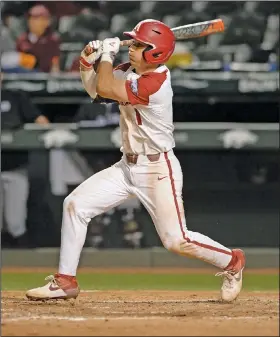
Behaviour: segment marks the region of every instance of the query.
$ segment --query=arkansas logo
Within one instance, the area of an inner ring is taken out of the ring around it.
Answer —
[[[138,95],[138,81],[136,80],[131,80],[130,85],[131,89],[134,94]]]

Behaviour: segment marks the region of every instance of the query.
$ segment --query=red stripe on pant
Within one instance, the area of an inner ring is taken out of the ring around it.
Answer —
[[[136,109],[135,108],[136,116],[137,124],[140,125],[142,125],[142,120],[140,112]]]
[[[193,241],[189,239],[184,231],[183,226],[182,220],[176,195],[176,193],[173,175],[171,163],[168,157],[168,153],[166,151],[164,154],[166,162],[167,162],[171,184],[173,196],[177,214],[179,222],[182,235],[185,240],[189,243],[191,243],[201,247],[215,251],[226,254],[232,256],[232,253],[219,248],[215,247],[205,244],[195,241]]]

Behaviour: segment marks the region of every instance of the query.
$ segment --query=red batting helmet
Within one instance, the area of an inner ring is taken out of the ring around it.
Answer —
[[[125,32],[123,33],[131,38],[148,45],[148,47],[144,50],[143,55],[147,63],[156,64],[164,63],[168,61],[174,50],[175,46],[175,38],[173,33],[169,27],[160,21],[148,19],[143,21],[139,22],[131,32]]]

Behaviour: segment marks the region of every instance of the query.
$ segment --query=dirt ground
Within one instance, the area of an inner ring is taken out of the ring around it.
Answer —
[[[230,304],[221,303],[217,300],[219,292],[191,291],[94,291],[82,292],[76,301],[31,302],[25,299],[24,292],[2,291],[2,336],[9,336],[79,336],[212,336],[279,336],[279,292],[242,292],[238,300]]]

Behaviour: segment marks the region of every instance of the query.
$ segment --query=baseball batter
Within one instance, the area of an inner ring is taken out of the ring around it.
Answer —
[[[112,166],[93,175],[74,190],[64,201],[60,259],[58,273],[47,278],[48,282],[45,286],[29,290],[26,295],[31,300],[45,299],[76,298],[80,292],[76,278],[76,274],[81,252],[85,241],[88,224],[92,218],[101,214],[120,204],[130,197],[138,197],[151,216],[164,247],[173,252],[188,257],[197,258],[220,268],[221,272],[217,274],[223,276],[223,283],[220,297],[225,301],[232,301],[237,298],[242,286],[242,272],[245,265],[244,251],[237,249],[232,250],[202,234],[187,230],[182,197],[182,186],[183,178],[181,166],[173,150],[175,146],[173,135],[173,118],[172,103],[173,95],[169,70],[164,64],[171,56],[175,47],[175,39],[171,29],[161,22],[153,20],[144,20],[137,24],[133,31],[123,33],[133,39],[129,49],[129,63],[123,64],[113,69],[113,61],[120,48],[120,38],[107,38],[103,42],[93,41],[88,44],[95,51],[89,55],[86,48],[82,51],[80,61],[80,72],[85,89],[93,99],[98,95],[118,101],[120,109],[120,125],[122,137],[122,159]],[[98,58],[100,62],[96,72],[93,66]]]

